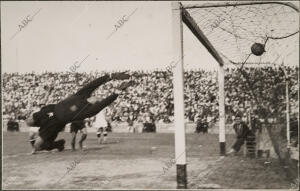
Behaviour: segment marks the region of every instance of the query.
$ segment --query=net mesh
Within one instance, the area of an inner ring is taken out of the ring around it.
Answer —
[[[215,48],[226,63],[241,63],[248,59],[248,63],[263,63],[281,61],[289,56],[296,56],[290,54],[298,54],[299,50],[299,15],[297,11],[291,7],[280,4],[261,4],[257,5],[253,4],[251,5],[214,7],[202,8],[186,8],[190,15],[192,17],[208,39]],[[256,56],[251,53],[251,46],[255,43],[260,43],[265,45],[266,52],[261,56]]]
[[[199,5],[184,4],[183,8],[187,11],[217,52],[223,59],[225,66],[236,65],[240,74],[236,79],[225,79],[225,86],[226,92],[236,88],[237,83],[245,83],[244,87],[245,97],[244,102],[252,103],[250,105],[259,109],[264,119],[275,119],[275,123],[270,124],[265,126],[272,141],[273,146],[283,166],[290,165],[290,159],[287,163],[283,159],[287,154],[285,135],[286,126],[285,117],[286,108],[285,95],[285,86],[287,81],[299,71],[291,72],[285,76],[281,70],[287,65],[298,65],[299,61],[299,11],[293,6],[286,6],[289,4],[276,3],[258,4],[254,3],[230,4],[232,5],[222,3],[213,5],[211,3]],[[257,70],[253,71],[242,67],[253,64],[258,65],[267,64],[277,69],[262,71]],[[265,52],[260,56],[256,56],[251,52],[251,48],[254,43],[259,43],[264,45]],[[269,88],[263,88],[265,84],[270,84]],[[235,103],[229,100],[228,104],[234,105]],[[290,80],[289,89],[294,82]],[[294,86],[299,91],[299,84]],[[291,164],[292,168],[296,164]],[[294,172],[293,177],[298,172]],[[297,119],[293,117],[292,121]]]

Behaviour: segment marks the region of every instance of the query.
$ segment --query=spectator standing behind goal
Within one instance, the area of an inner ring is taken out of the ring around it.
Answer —
[[[97,132],[97,136],[98,142],[99,144],[104,143],[106,143],[107,139],[107,135],[108,135],[107,131],[108,123],[106,119],[105,110],[103,110],[97,114],[96,117],[95,122],[94,122]],[[103,142],[102,139],[102,134],[103,136]]]
[[[196,131],[194,132],[198,133],[202,132],[203,134],[208,133],[208,125],[207,118],[206,116],[202,116],[198,115],[197,118]]]
[[[129,132],[131,132],[135,133],[136,130],[134,126],[134,117],[132,112],[131,112],[128,117],[127,121],[129,128]]]
[[[236,140],[232,148],[227,154],[238,153],[241,147],[244,143],[247,137],[250,132],[250,130],[246,124],[246,123],[241,120],[242,116],[239,114],[238,114],[235,119],[235,123],[234,123],[233,127],[237,136]]]

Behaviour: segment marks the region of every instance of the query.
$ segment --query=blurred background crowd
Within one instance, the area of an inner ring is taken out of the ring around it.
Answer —
[[[292,115],[298,113],[298,67],[284,67],[285,75],[280,67],[265,66],[261,67],[244,67],[242,73],[236,68],[225,68],[225,87],[226,121],[230,122],[235,114],[239,112],[244,114],[248,111],[254,111],[255,115],[262,117],[267,114],[271,114],[271,117],[284,118],[286,107],[285,96],[286,80],[289,84],[289,98]],[[13,118],[20,120],[26,119],[33,111],[39,109],[39,105],[43,103],[56,103],[62,99],[76,92],[80,87],[94,79],[110,72],[99,72],[95,71],[90,73],[62,72],[28,73],[24,74],[14,73],[4,73],[3,78],[3,119],[6,120]],[[129,88],[127,92],[119,97],[107,110],[108,114],[113,121],[126,122],[156,122],[171,123],[173,120],[173,112],[174,108],[173,101],[172,73],[167,71],[130,71],[135,85]],[[218,118],[218,71],[191,70],[184,72],[185,80],[184,82],[185,90],[184,98],[185,102],[185,112],[186,122],[195,122],[200,119],[204,119],[208,121],[216,121]],[[99,96],[107,96],[122,82],[118,81],[111,81],[101,86],[94,93]],[[46,91],[48,87],[55,87],[48,100],[45,100]]]

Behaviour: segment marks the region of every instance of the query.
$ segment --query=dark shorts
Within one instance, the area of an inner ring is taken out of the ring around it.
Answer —
[[[70,132],[72,133],[73,132],[77,133],[78,131],[83,129],[84,127],[85,129],[85,125],[84,121],[75,121],[74,123],[73,121],[70,127]]]
[[[78,131],[83,129],[84,127],[85,129],[85,126],[81,127],[77,127],[71,126],[70,130],[71,134],[73,132],[77,133]]]
[[[43,123],[39,130],[39,136],[45,141],[54,141],[57,137],[59,132],[63,130],[65,126],[65,124],[58,120],[56,117],[53,116],[48,119],[48,120]]]

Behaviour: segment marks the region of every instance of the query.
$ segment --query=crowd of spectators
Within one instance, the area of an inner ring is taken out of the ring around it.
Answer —
[[[25,119],[43,102],[52,103],[56,103],[62,99],[75,92],[85,84],[93,79],[109,72],[100,72],[96,71],[88,73],[64,72],[28,73],[24,74],[16,73],[4,73],[3,78],[3,116],[4,120],[8,120],[12,118]],[[285,110],[285,76],[282,71],[277,67],[266,66],[262,67],[244,67],[243,74],[236,68],[227,68],[225,71],[225,90],[226,94],[225,99],[227,120],[231,120],[231,116],[238,112],[246,113],[249,109],[257,109],[257,103],[264,108],[262,114],[267,110],[274,114],[282,114]],[[172,73],[165,71],[131,71],[132,78],[135,82],[134,86],[129,88],[126,94],[120,96],[108,109],[108,113],[113,121],[123,121],[150,122],[160,122],[169,123],[173,121],[173,115],[174,109],[173,100]],[[192,70],[184,72],[184,84],[185,92],[184,96],[185,106],[185,116],[187,122],[195,122],[200,118],[206,118],[210,120],[217,120],[218,116],[218,86],[217,71]],[[298,87],[298,67],[284,67],[288,77],[290,98],[290,105],[299,108],[297,95]],[[98,88],[95,94],[99,96],[104,96],[109,94],[116,87],[121,83],[118,81],[111,81]],[[46,87],[55,87],[48,100],[44,100],[47,89]]]

